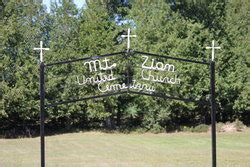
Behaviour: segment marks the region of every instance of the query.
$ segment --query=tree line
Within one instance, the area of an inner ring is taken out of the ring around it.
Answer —
[[[0,1],[1,11],[0,47],[1,61],[1,89],[0,130],[2,134],[10,131],[14,133],[30,131],[38,131],[39,123],[39,61],[38,54],[32,50],[38,46],[40,40],[44,41],[46,47],[50,47],[50,51],[45,54],[45,63],[122,51],[126,49],[126,42],[119,37],[129,28],[139,37],[132,41],[133,49],[142,51],[191,59],[202,60],[209,60],[210,51],[206,51],[205,46],[209,45],[213,39],[217,41],[218,45],[222,46],[222,50],[216,53],[216,85],[217,121],[224,122],[239,119],[248,125],[250,120],[249,95],[249,52],[249,22],[248,13],[250,5],[247,0],[233,1],[221,1],[217,0],[195,1],[160,0],[156,3],[152,2],[110,0],[106,1],[89,1],[82,9],[78,9],[73,1],[65,0],[51,3],[50,12],[46,12],[46,7],[36,0],[31,3],[19,3],[14,0]],[[192,126],[200,124],[210,124],[210,110],[209,106],[176,101],[172,101],[137,95],[124,95],[117,97],[110,97],[97,100],[90,100],[69,105],[63,105],[52,108],[46,109],[46,128],[55,130],[77,128],[83,129],[102,128],[125,130],[131,130],[136,129],[169,131],[178,129],[182,126]],[[63,83],[67,83],[66,75],[75,70],[82,71],[82,65],[69,66],[50,68],[46,78],[52,78],[46,82],[46,99],[51,100],[56,99],[66,99],[73,96],[84,96],[86,92],[98,93],[94,87],[87,87],[83,89],[72,87],[62,87]],[[162,92],[181,93],[186,96],[191,92],[199,101],[209,96],[209,80],[203,79],[209,76],[202,67],[190,64],[180,67],[183,74],[183,83],[195,84],[195,89],[185,86],[178,90],[174,88],[160,87]],[[117,70],[122,72],[122,66]],[[117,61],[122,61],[119,57]]]

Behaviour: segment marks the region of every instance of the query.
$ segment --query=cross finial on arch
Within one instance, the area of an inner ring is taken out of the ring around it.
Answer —
[[[43,41],[40,41],[40,48],[34,48],[34,50],[39,50],[40,52],[40,62],[43,62],[43,51],[47,51],[50,49],[48,48],[43,48]]]
[[[212,40],[212,46],[210,47],[206,47],[206,49],[212,49],[212,61],[214,61],[215,57],[215,49],[220,49],[222,48],[218,46],[218,47],[215,46],[215,42],[216,41]]]
[[[129,34],[131,33],[131,29],[129,27],[128,30],[127,35],[121,35],[122,38],[127,38],[127,51],[131,50],[130,49],[130,38],[134,37],[134,38],[138,36],[134,35]]]

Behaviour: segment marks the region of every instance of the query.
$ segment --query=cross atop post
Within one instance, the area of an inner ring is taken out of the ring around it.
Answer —
[[[46,51],[50,49],[48,48],[43,48],[43,41],[40,41],[40,48],[34,48],[34,50],[39,50],[40,52],[40,62],[43,62],[43,50]]]
[[[127,38],[128,39],[127,42],[127,51],[131,50],[130,49],[130,38],[134,37],[138,37],[135,35],[130,35],[131,31],[129,27],[127,35],[121,35],[122,38]]]
[[[206,49],[212,49],[212,61],[214,61],[215,55],[215,49],[221,49],[221,47],[217,47],[215,46],[215,42],[216,41],[212,40],[212,46],[210,47],[206,47]]]

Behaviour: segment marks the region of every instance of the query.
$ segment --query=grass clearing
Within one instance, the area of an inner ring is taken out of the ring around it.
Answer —
[[[153,166],[160,167],[211,167],[211,144],[210,133],[185,133],[163,134],[110,134],[98,132],[85,132],[83,133],[73,133],[46,137],[46,163],[48,167],[80,167],[84,166],[97,167],[108,167],[112,166],[131,167],[149,167]],[[222,133],[217,134],[217,161],[219,167],[248,167],[250,162],[250,130],[244,132]],[[26,138],[24,139],[0,139],[0,167],[36,167],[40,166],[40,151],[39,138]]]

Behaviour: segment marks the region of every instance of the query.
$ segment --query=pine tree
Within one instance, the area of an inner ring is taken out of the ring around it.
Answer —
[[[169,4],[165,3],[165,1],[157,1],[157,3],[148,4],[134,1],[127,17],[128,20],[132,20],[134,26],[134,30],[138,37],[133,43],[134,49],[137,50],[171,56],[203,61],[204,57],[204,46],[209,36],[208,30],[201,23],[195,23],[191,20],[186,20],[177,12],[172,11]],[[141,120],[142,126],[147,127],[147,129],[158,127],[159,125],[165,128],[169,126],[170,129],[174,122],[176,123],[180,122],[187,123],[203,121],[204,122],[201,110],[205,110],[208,116],[208,108],[203,106],[199,106],[192,104],[186,104],[181,102],[164,100],[160,99],[154,99],[150,97],[144,97],[138,96],[139,101],[135,99],[132,103],[140,108],[136,107],[138,114],[144,120]],[[181,63],[169,60],[164,62],[174,63],[178,69],[178,72],[182,79],[182,85],[177,86],[163,85],[158,85],[158,93],[162,93],[166,95],[177,96],[184,98],[197,98],[194,100],[205,100],[206,97],[200,95],[205,95],[209,93],[209,84],[207,76],[208,74],[208,68],[201,68],[201,66],[192,64]],[[136,75],[141,75],[141,70],[137,70],[135,75],[136,79],[141,77]],[[134,64],[136,67],[142,60],[136,60],[138,64]],[[191,114],[195,111],[197,115]],[[165,73],[161,73],[162,76]]]
[[[242,119],[245,123],[249,122],[250,113],[249,102],[249,64],[247,59],[249,56],[249,26],[248,11],[250,7],[250,3],[245,0],[241,0],[243,1],[228,2],[225,9],[226,13],[224,19],[225,20],[221,23],[226,35],[221,36],[223,47],[223,52],[219,55],[218,62],[219,79],[218,86],[220,89],[218,92],[219,105],[219,109],[222,110],[220,116],[223,121],[233,121],[238,118]]]
[[[79,46],[81,49],[80,53],[85,55],[92,56],[110,53],[118,51],[121,51],[121,47],[119,47],[117,39],[121,31],[121,27],[118,27],[115,21],[115,17],[111,14],[107,8],[107,4],[96,2],[92,2],[94,3],[89,3],[88,7],[83,12],[81,19],[79,39]],[[116,114],[117,110],[117,97],[104,98],[106,99],[96,101],[94,100],[87,101],[87,112],[89,120],[96,121],[101,123],[106,122],[105,125],[109,128],[114,128],[114,119],[113,119]],[[89,86],[86,94],[91,96],[99,94],[96,87]],[[112,61],[117,58],[108,58]],[[97,74],[92,74],[93,76]]]
[[[39,113],[38,106],[38,101],[39,97],[38,90],[38,58],[33,51],[34,46],[36,45],[39,37],[41,37],[43,32],[41,23],[45,15],[45,12],[42,6],[38,3],[31,3],[25,4],[14,1],[5,1],[6,3],[4,8],[3,19],[1,23],[1,31],[3,48],[1,46],[1,51],[3,63],[2,68],[2,75],[1,90],[3,94],[3,106],[4,108],[0,115],[1,123],[1,129],[13,128],[14,129],[19,128],[23,130],[28,129],[33,126],[33,127],[37,126],[38,114]]]

